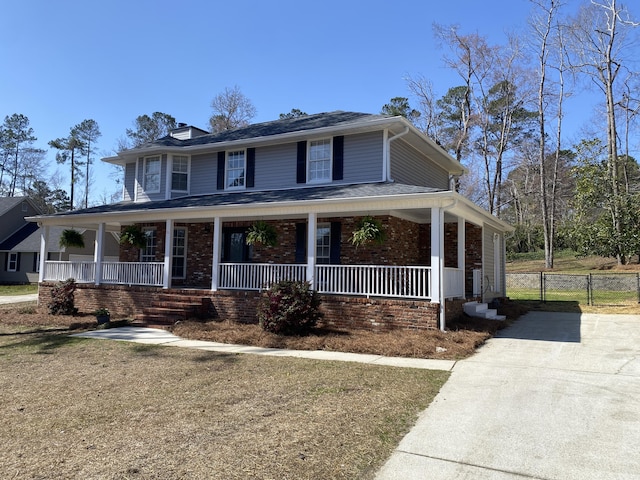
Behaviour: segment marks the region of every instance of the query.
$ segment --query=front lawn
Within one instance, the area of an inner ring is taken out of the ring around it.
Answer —
[[[26,285],[0,285],[0,296],[24,295],[29,294],[38,293],[38,284],[28,284]]]
[[[354,479],[371,479],[421,412],[430,403],[448,377],[448,372],[441,372],[300,359],[228,354],[69,337],[70,328],[87,328],[89,317],[55,317],[46,325],[36,323],[33,308],[0,311],[0,442],[3,446],[0,469],[7,478],[95,478]]]

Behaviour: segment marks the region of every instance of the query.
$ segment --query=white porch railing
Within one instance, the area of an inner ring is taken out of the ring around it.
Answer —
[[[136,285],[155,286],[163,286],[163,275],[164,263],[160,262],[103,262],[102,267],[102,276],[101,283],[114,284]]]
[[[422,266],[337,265],[315,265],[315,288],[319,293],[427,299],[432,299],[431,288],[431,268]],[[281,280],[305,281],[307,268],[306,264],[275,264],[225,263],[220,265],[218,289],[262,290]],[[102,262],[102,277],[99,283],[129,285],[162,286],[164,263],[158,262]],[[60,281],[73,278],[80,283],[95,283],[95,262],[70,262],[46,261],[44,281]],[[444,273],[445,293],[446,298],[464,296],[464,272],[459,269],[446,268]]]
[[[306,264],[272,264],[264,263],[260,264],[240,263],[225,263],[220,265],[220,281],[219,288],[224,289],[260,290],[269,288],[272,284],[282,280],[305,281],[306,275]]]
[[[316,290],[321,293],[395,297],[430,299],[431,267],[409,266],[344,265],[316,265]]]
[[[78,283],[95,283],[95,262],[78,262],[56,261],[47,261],[45,264],[44,281],[63,281],[72,278]]]
[[[464,269],[444,267],[444,294],[445,298],[464,298],[465,296]]]
[[[164,264],[160,262],[103,262],[101,283],[130,285],[163,286],[163,272]],[[45,261],[44,281],[62,281],[72,278],[78,283],[95,283],[96,262]]]

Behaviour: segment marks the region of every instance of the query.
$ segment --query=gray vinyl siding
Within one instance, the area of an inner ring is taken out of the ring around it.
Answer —
[[[10,252],[0,252],[0,283],[26,283],[37,282],[37,274],[35,274],[34,263],[34,259],[38,253],[30,252],[20,252],[20,261],[19,270],[14,272],[7,271],[7,258]]]
[[[391,142],[391,177],[398,183],[423,186],[442,189],[449,189],[449,177],[447,172],[433,163],[426,157],[410,146],[400,140]]]
[[[216,191],[217,179],[217,151],[210,153],[191,156],[190,191],[191,195],[200,195],[213,193]]]
[[[264,190],[296,187],[296,175],[297,143],[288,143],[288,144],[269,146],[256,149],[255,168],[255,187],[251,190]]]
[[[483,229],[483,291],[485,291],[484,300],[489,301],[496,297],[500,297],[504,296],[504,270],[502,257],[504,250],[504,236],[497,230],[485,225]],[[494,243],[494,234],[500,235],[500,244],[501,250],[496,258]],[[500,264],[499,273],[500,271],[500,278],[496,279],[496,262]],[[496,280],[498,284],[496,289]]]
[[[375,132],[344,136],[343,179],[333,183],[377,182],[382,180],[383,160],[383,132]],[[266,190],[304,187],[305,185],[296,183],[297,154],[297,142],[257,147],[255,153],[254,187],[246,190]],[[217,192],[217,173],[218,151],[191,156],[190,173],[190,195],[205,195]],[[144,158],[139,158],[137,176],[134,171],[135,167],[131,164],[131,180],[128,176],[129,170],[125,174],[125,192],[137,190],[137,201],[147,201],[165,198],[167,167],[167,155],[162,155],[161,170],[161,192],[157,194],[148,194],[143,190],[144,176]],[[170,193],[172,198],[184,196],[183,192]],[[128,195],[133,200],[133,193]],[[136,183],[135,176],[139,179]]]
[[[124,174],[124,180],[123,201],[133,201],[135,197],[135,172],[136,163],[129,163],[125,165]]]
[[[24,201],[17,204],[3,214],[0,223],[0,241],[4,240],[22,228],[26,223],[24,219],[26,217],[39,215],[41,212],[36,211],[28,201]],[[24,212],[22,209],[24,204],[26,207]]]
[[[344,180],[338,183],[374,182],[382,180],[383,160],[383,131],[369,133],[345,136],[344,139]]]

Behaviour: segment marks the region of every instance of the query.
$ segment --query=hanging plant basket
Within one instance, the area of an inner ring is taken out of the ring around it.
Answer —
[[[372,243],[381,244],[385,241],[386,237],[383,227],[380,221],[369,216],[366,216],[361,219],[356,226],[356,229],[352,232],[351,243],[357,247]]]
[[[145,234],[138,226],[134,225],[130,225],[125,227],[121,233],[119,244],[127,246],[133,246],[140,249],[145,248],[147,244],[147,238]]]
[[[246,240],[247,245],[261,244],[267,246],[275,246],[277,243],[277,233],[274,226],[263,221],[256,221],[249,229],[247,233]]]
[[[83,235],[78,231],[74,229],[66,229],[62,231],[59,242],[60,247],[73,247],[84,248],[85,245]]]

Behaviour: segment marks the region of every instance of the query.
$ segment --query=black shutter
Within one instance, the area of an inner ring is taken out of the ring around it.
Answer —
[[[10,253],[9,252],[5,252],[4,255],[5,255],[4,270],[4,271],[8,271],[8,265],[9,257]]]
[[[337,136],[333,138],[333,164],[332,179],[335,180],[343,180],[344,147],[344,136]]]
[[[225,186],[225,151],[220,151],[222,152],[218,152],[217,171],[217,190],[224,190]]]
[[[17,254],[16,268],[16,272],[19,272],[20,270],[20,266],[21,254],[19,251]]]
[[[246,188],[254,188],[255,166],[255,148],[248,148],[247,151],[246,179]]]
[[[299,264],[306,263],[306,245],[307,223],[296,223],[296,245],[295,262]]]
[[[37,253],[33,253],[33,261],[32,268],[31,272],[37,272],[37,257],[38,257]]]
[[[330,264],[336,265],[340,265],[341,241],[341,222],[331,222],[330,239]]]
[[[306,163],[307,145],[307,141],[301,141],[297,143],[297,172],[296,179],[297,183],[306,183]]]

